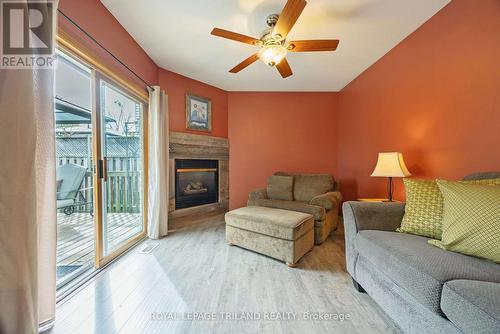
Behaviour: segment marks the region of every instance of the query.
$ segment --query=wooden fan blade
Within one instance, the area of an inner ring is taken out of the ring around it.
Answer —
[[[249,36],[222,29],[216,28],[214,28],[211,33],[212,35],[232,40],[244,43],[253,45],[257,45],[260,41],[260,40]]]
[[[273,30],[273,34],[279,34],[285,39],[288,34],[301,14],[307,3],[305,0],[288,0],[280,15],[278,20]]]
[[[288,47],[288,51],[293,52],[301,52],[324,51],[335,51],[339,43],[339,40],[300,40],[296,41],[291,41]]]
[[[233,73],[237,73],[243,69],[250,65],[259,59],[259,57],[257,53],[252,55],[236,66],[229,71],[229,72]]]
[[[283,78],[286,78],[292,75],[293,73],[289,64],[286,59],[287,58],[283,58],[276,66],[279,72]]]

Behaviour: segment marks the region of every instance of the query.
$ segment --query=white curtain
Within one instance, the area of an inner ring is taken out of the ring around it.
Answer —
[[[40,328],[46,327],[53,323],[55,315],[56,274],[56,220],[55,173],[54,104],[54,69],[33,70],[27,69],[1,69],[0,74],[0,255],[0,333],[37,333]],[[52,31],[55,31],[55,19]]]
[[[37,333],[39,324],[47,325],[52,322],[55,314],[56,274],[56,228],[55,171],[54,111],[53,98],[53,70],[0,70],[0,123],[2,127],[0,134],[0,308],[0,333]]]
[[[149,92],[149,102],[148,125],[149,132],[148,139],[148,222],[148,237],[152,239],[158,239],[168,234],[168,212],[169,190],[169,131],[167,101],[167,97],[164,90],[161,90],[159,86],[155,86]]]

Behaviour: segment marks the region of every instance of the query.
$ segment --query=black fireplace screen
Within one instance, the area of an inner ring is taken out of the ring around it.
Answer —
[[[176,209],[186,208],[206,204],[218,202],[219,185],[218,178],[218,160],[175,159],[175,189]]]

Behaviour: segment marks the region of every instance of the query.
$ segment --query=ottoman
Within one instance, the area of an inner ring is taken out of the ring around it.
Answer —
[[[314,247],[314,217],[309,214],[298,212],[272,208],[255,206],[249,206],[230,211],[225,215],[226,227],[226,240],[231,245],[236,245],[274,258],[283,261],[290,267],[295,267],[298,261],[309,251]]]

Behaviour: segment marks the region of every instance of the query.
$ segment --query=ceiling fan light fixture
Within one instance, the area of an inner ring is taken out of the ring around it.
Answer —
[[[278,64],[286,57],[287,53],[287,49],[281,45],[279,44],[271,44],[269,45],[263,46],[259,52],[259,58],[265,63],[270,66],[274,66]]]
[[[238,73],[252,64],[260,58],[264,63],[272,67],[276,67],[282,78],[287,78],[294,74],[286,57],[288,52],[306,52],[335,51],[339,43],[339,40],[328,39],[304,40],[294,40],[287,42],[287,38],[289,33],[297,21],[301,14],[307,4],[307,0],[287,0],[287,1],[280,14],[272,14],[267,17],[266,22],[268,26],[263,32],[259,38],[252,37],[231,31],[218,28],[214,28],[211,33],[212,35],[254,46],[260,47],[259,51],[253,54],[228,71],[231,73]]]

